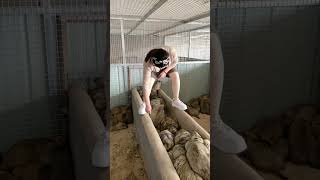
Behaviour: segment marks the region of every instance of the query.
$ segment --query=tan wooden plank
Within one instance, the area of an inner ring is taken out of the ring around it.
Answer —
[[[166,150],[163,145],[156,129],[153,124],[152,120],[148,114],[142,115],[138,115],[138,108],[142,101],[136,89],[132,89],[132,105],[134,117],[134,124],[136,131],[136,137],[139,144],[139,148],[144,161],[146,171],[148,176],[150,180],[180,180],[180,179],[174,167]]]
[[[204,139],[210,139],[210,136],[208,132],[203,128],[187,113],[171,106],[173,105],[171,105],[172,100],[164,91],[160,89],[159,92],[159,93],[165,101],[168,112],[174,117],[176,117],[179,123],[182,128],[187,130],[188,131],[195,131],[199,133]]]

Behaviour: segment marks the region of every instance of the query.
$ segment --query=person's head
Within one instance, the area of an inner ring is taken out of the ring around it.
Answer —
[[[160,68],[162,68],[168,66],[169,62],[169,53],[165,50],[160,48],[158,49],[153,49],[150,51],[148,53],[145,59],[145,62],[150,61],[156,66]]]

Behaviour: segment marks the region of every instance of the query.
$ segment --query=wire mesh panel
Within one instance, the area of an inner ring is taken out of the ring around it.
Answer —
[[[149,1],[137,0],[133,1],[123,0],[121,1],[110,1],[111,11],[111,56],[111,63],[118,63],[126,64],[135,63],[142,63],[147,52],[153,48],[160,47],[166,45],[174,46],[178,51],[179,61],[185,61],[190,60],[187,54],[183,49],[191,46],[189,42],[196,44],[200,42],[190,41],[190,32],[202,29],[207,29],[206,34],[207,32],[209,38],[209,30],[208,32],[210,22],[209,13],[210,5],[209,1],[203,0],[190,0],[186,1],[176,0],[161,0]],[[207,52],[207,56],[199,60],[208,60],[209,55]],[[204,41],[201,43],[206,43],[206,48],[209,48],[209,42]],[[181,40],[181,36],[187,41]],[[198,51],[197,49],[193,49],[193,51]],[[187,48],[187,52],[191,49]]]
[[[170,46],[175,47],[176,47],[177,53],[179,54],[180,58],[182,58],[186,59],[189,55],[190,45],[189,46],[190,36],[189,38],[190,33],[188,32],[184,32],[186,33],[181,33],[169,36],[168,35],[165,39],[165,43]]]
[[[241,130],[249,128],[257,121],[266,116],[274,114],[296,104],[311,103],[315,103],[317,95],[313,92],[318,88],[313,79],[319,79],[319,71],[314,69],[315,65],[319,70],[318,60],[315,61],[318,47],[317,38],[319,34],[319,1],[298,0],[288,1],[274,1],[270,0],[260,1],[248,1],[236,0],[234,1],[218,1],[214,8],[216,16],[214,17],[215,27],[220,37],[223,51],[225,70],[223,95],[221,107],[222,113],[224,120],[236,129]]]
[[[128,97],[131,88],[142,85],[143,73],[143,69],[142,64],[148,52],[154,48],[159,48],[163,46],[173,46],[177,51],[179,61],[202,61],[199,63],[208,63],[210,55],[209,48],[210,50],[210,32],[209,28],[210,22],[210,2],[207,0],[143,0],[110,0],[110,14],[111,18],[110,23],[110,44],[111,48],[110,54],[111,70],[113,79],[110,86],[112,107],[123,104],[127,104],[131,101]],[[191,62],[197,64],[184,64],[182,63],[176,66],[181,74],[181,81],[185,88],[180,91],[183,96],[187,94],[186,89],[190,90],[185,99],[207,90],[206,88],[200,89],[205,86],[199,86],[198,90],[189,82],[196,81],[201,76],[207,76],[201,78],[205,81],[209,75],[205,68],[197,69],[198,62]],[[203,72],[199,73],[192,73],[197,70]],[[167,80],[164,84],[168,84]]]
[[[210,29],[208,28],[202,28],[202,29],[190,31],[188,32],[184,32],[172,35],[169,35],[165,37],[165,44],[170,46],[177,47],[177,52],[180,57],[180,61],[194,61],[209,60],[210,58]]]
[[[67,90],[76,79],[84,82],[95,77],[102,77],[105,70],[104,56],[107,45],[106,39],[107,25],[107,1],[103,0],[10,0],[0,0],[0,81],[2,85],[0,96],[0,153],[4,151],[17,140],[27,138],[66,134],[67,114]]]
[[[210,60],[210,30],[209,28],[207,29],[203,29],[190,32],[190,43],[189,58],[200,59]]]
[[[98,77],[103,77],[104,71],[105,71],[104,52],[106,48],[106,20],[97,20],[84,18],[80,19],[73,20],[66,20],[65,36],[64,45],[66,49],[65,59],[66,73],[66,77],[68,81],[67,86],[70,86],[74,80],[80,80],[84,81]]]

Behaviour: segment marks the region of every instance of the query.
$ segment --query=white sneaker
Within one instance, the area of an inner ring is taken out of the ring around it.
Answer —
[[[221,119],[220,115],[217,115],[213,122],[213,131],[212,129],[213,135],[213,145],[221,151],[227,153],[231,153],[235,154],[239,153],[243,151],[247,148],[247,145],[245,141],[242,136],[241,136],[230,127],[224,123]]]
[[[178,109],[183,111],[187,109],[187,105],[186,105],[181,101],[178,99],[177,100],[173,100],[172,102],[172,106],[178,108]]]
[[[144,103],[142,103],[139,108],[138,111],[139,116],[140,115],[144,115],[146,112],[145,108],[146,110],[146,104]]]

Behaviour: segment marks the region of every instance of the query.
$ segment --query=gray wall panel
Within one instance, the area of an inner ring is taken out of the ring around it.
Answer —
[[[40,17],[35,16],[31,16],[27,18],[24,16],[12,17],[2,16],[0,23],[1,23],[0,27],[1,35],[0,48],[1,66],[0,64],[1,72],[0,70],[1,84],[6,88],[1,88],[0,98],[2,101],[0,102],[1,106],[0,111],[1,111],[15,107],[46,95],[46,81],[44,61],[42,38],[41,34]]]
[[[242,130],[249,128],[257,121],[263,117],[272,115],[281,111],[290,106],[301,103],[313,103],[316,96],[309,94],[312,88],[312,74],[314,58],[314,51],[316,43],[317,24],[319,16],[316,11],[316,8],[306,9],[299,11],[291,7],[286,9],[281,8],[250,8],[239,10],[220,10],[219,15],[218,29],[220,33],[225,63],[225,75],[224,88],[222,102],[222,115],[226,123],[232,125],[235,129]],[[242,14],[239,18],[239,13]]]
[[[40,16],[0,16],[0,23],[0,81],[1,85],[0,92],[0,143],[0,152],[4,152],[15,142],[19,139],[46,136],[55,133],[57,123],[54,119],[54,113],[55,103],[47,98],[47,84],[45,66],[43,41]]]
[[[125,36],[125,41],[126,59],[126,63],[142,63],[147,52],[153,48],[158,47],[164,45],[164,39],[161,37],[148,36],[134,35],[128,35],[130,36]],[[111,57],[110,61],[112,62],[110,63],[123,63],[122,55],[122,51],[121,36],[119,35],[111,35],[110,41],[111,47],[110,51]]]
[[[85,22],[87,23],[67,23],[67,30],[66,34],[67,38],[67,57],[66,62],[68,78],[73,79],[80,79],[89,77],[102,76],[104,68],[104,51],[106,47],[106,42],[104,37],[106,36],[106,26],[99,22],[95,23]]]

